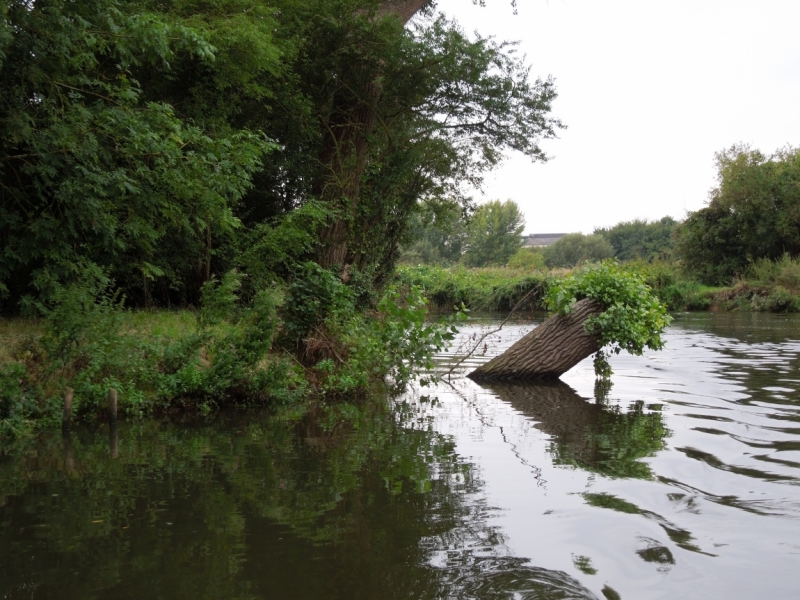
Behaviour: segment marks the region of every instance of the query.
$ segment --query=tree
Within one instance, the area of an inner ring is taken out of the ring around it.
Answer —
[[[169,273],[163,246],[178,248],[184,262],[208,279],[212,232],[230,232],[240,225],[229,208],[249,189],[251,176],[274,145],[259,135],[244,129],[219,131],[213,136],[192,122],[179,117],[170,103],[146,99],[132,72],[137,69],[163,74],[169,71],[171,61],[183,57],[201,66],[212,63],[215,50],[203,33],[176,19],[167,19],[142,11],[127,13],[111,0],[49,1],[32,3],[22,0],[8,2],[0,36],[0,246],[0,296],[13,303],[26,298],[29,304],[48,297],[59,283],[88,271],[143,285],[146,300],[148,281]]]
[[[570,268],[587,261],[599,261],[614,256],[614,249],[608,241],[601,234],[586,235],[579,233],[572,233],[564,236],[543,250],[546,266],[553,267]]]
[[[507,264],[510,268],[516,268],[528,270],[545,269],[545,260],[540,248],[535,248],[529,247],[527,248],[520,248],[509,260]]]
[[[536,160],[546,160],[538,142],[553,136],[561,124],[549,115],[556,88],[551,80],[534,80],[512,44],[467,35],[423,0],[243,0],[161,2],[154,0],[13,0],[2,5],[0,36],[0,286],[4,311],[17,309],[20,299],[44,297],[54,285],[88,269],[114,280],[132,305],[197,303],[203,283],[234,268],[258,271],[258,278],[246,277],[244,286],[290,276],[309,259],[364,288],[379,289],[388,281],[413,217],[422,205],[455,201],[462,212],[472,209],[468,190],[512,148]],[[280,239],[303,240],[296,249],[276,241]]]
[[[717,154],[718,184],[710,193],[710,200],[706,207],[689,215],[679,229],[677,250],[686,268],[706,283],[716,285],[729,283],[732,278],[742,273],[751,261],[762,259],[776,260],[785,254],[795,257],[800,255],[800,149],[787,148],[768,156],[746,146],[735,146]]]
[[[461,207],[455,202],[424,204],[418,213],[412,215],[408,229],[408,243],[404,245],[400,261],[411,264],[431,264],[456,263],[461,259],[462,249],[466,234],[466,224]]]
[[[650,222],[643,220],[637,220],[621,222],[611,228],[596,228],[593,233],[601,235],[610,243],[614,250],[614,257],[622,261],[639,259],[650,260],[670,255],[674,246],[674,236],[678,223],[673,218],[666,216],[658,221]]]
[[[541,139],[553,136],[560,123],[548,116],[555,93],[552,80],[530,82],[528,69],[511,46],[480,38],[471,40],[451,21],[427,13],[406,28],[407,20],[427,3],[383,2],[373,13],[366,9],[376,3],[365,3],[362,11],[343,12],[325,2],[324,12],[338,11],[339,31],[321,41],[328,44],[325,62],[317,59],[321,44],[313,40],[314,66],[328,64],[325,72],[338,74],[327,81],[319,119],[323,124],[318,165],[311,192],[335,208],[336,217],[322,233],[319,262],[324,265],[348,265],[361,270],[387,271],[396,259],[398,242],[419,199],[431,196],[465,198],[463,184],[478,184],[483,173],[497,165],[506,149],[515,149],[538,161],[546,158],[538,145]]]
[[[467,233],[465,243],[466,250],[463,257],[464,263],[469,266],[505,265],[508,261],[520,248],[522,244],[521,234],[525,225],[524,217],[516,203],[511,200],[504,202],[493,200],[479,207],[475,212],[467,227]]]
[[[666,309],[645,283],[641,275],[623,271],[615,262],[607,261],[601,264],[585,267],[551,286],[545,302],[548,308],[556,313],[513,345],[502,354],[485,363],[467,376],[479,381],[555,379],[587,357],[594,353],[595,373],[599,379],[607,379],[612,372],[606,355],[624,350],[633,355],[641,355],[646,347],[656,351],[663,347],[662,333],[671,321]]]

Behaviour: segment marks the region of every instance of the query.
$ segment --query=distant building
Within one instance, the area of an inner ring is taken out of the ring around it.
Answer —
[[[523,247],[545,247],[550,245],[567,234],[563,233],[552,233],[550,234],[529,234],[523,237]]]

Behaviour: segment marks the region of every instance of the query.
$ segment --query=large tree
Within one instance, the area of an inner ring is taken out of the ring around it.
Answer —
[[[92,273],[97,277],[112,275],[127,289],[140,288],[146,301],[150,280],[172,276],[176,284],[185,273],[169,273],[163,249],[179,254],[190,269],[208,278],[211,231],[231,232],[239,225],[230,208],[246,191],[262,157],[274,146],[258,134],[229,128],[205,129],[177,114],[172,105],[157,98],[147,99],[134,72],[145,71],[164,77],[173,61],[186,60],[210,70],[216,51],[206,35],[176,18],[164,18],[142,10],[125,11],[112,0],[37,0],[13,0],[4,5],[0,21],[0,296],[11,303],[44,298],[62,281]]]
[[[393,262],[407,219],[421,198],[453,196],[464,198],[465,184],[479,184],[483,173],[497,165],[507,149],[520,151],[534,160],[546,159],[537,142],[544,137],[552,137],[560,124],[548,115],[555,93],[552,81],[530,81],[528,68],[510,45],[483,38],[470,39],[451,21],[425,10],[427,2],[364,2],[361,11],[346,13],[336,21],[342,29],[337,35],[328,37],[337,41],[326,55],[334,61],[330,70],[338,76],[325,82],[326,98],[318,117],[324,126],[319,158],[320,169],[312,192],[335,208],[336,216],[323,233],[319,263],[384,272]]]
[[[761,258],[776,259],[787,253],[793,257],[800,255],[800,149],[787,148],[769,156],[745,146],[735,146],[717,154],[718,186],[711,191],[708,206],[691,214],[679,228],[678,250],[685,267],[709,284],[727,284],[734,277],[744,271],[750,262]]]

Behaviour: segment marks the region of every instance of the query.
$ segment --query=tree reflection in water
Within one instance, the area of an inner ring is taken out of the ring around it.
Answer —
[[[604,394],[598,394],[600,400],[594,404],[580,397],[571,387],[560,380],[531,384],[489,384],[484,386],[519,412],[537,422],[536,427],[552,437],[550,451],[556,464],[569,465],[613,477],[651,478],[652,474],[648,465],[640,460],[653,455],[664,447],[664,441],[669,433],[664,424],[661,413],[657,411],[646,411],[642,401],[634,403],[625,410],[603,398]]]
[[[67,438],[48,434],[0,458],[0,598],[124,598],[157,596],[161,598],[471,598],[595,598],[568,574],[527,566],[524,559],[506,556],[502,536],[487,523],[487,507],[479,501],[481,484],[470,465],[456,455],[451,438],[432,432],[416,407],[403,404],[391,408],[380,398],[362,407],[348,406],[295,421],[266,416],[230,417],[208,424],[123,424],[110,444],[107,432],[82,430]]]

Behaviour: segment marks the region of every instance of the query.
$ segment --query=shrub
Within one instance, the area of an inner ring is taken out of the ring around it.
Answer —
[[[529,270],[541,270],[545,268],[545,262],[544,255],[538,249],[532,248],[521,248],[509,259],[507,267],[511,268]]]
[[[800,289],[800,258],[792,258],[789,254],[785,254],[778,259],[772,260],[765,258],[759,259],[750,263],[745,273],[745,278],[764,285],[773,285],[777,284],[786,288],[796,290]]]
[[[610,243],[600,234],[586,235],[579,233],[572,233],[564,236],[543,250],[544,256],[547,266],[552,267],[570,268],[588,261],[599,261],[614,256],[614,250]]]
[[[622,350],[635,355],[641,355],[645,348],[656,350],[663,348],[662,333],[672,320],[666,312],[666,307],[654,294],[641,275],[623,270],[613,260],[578,270],[551,287],[546,300],[549,309],[566,315],[577,301],[586,298],[595,299],[604,309],[603,313],[587,320],[584,326],[588,332],[598,335],[604,348],[595,355],[595,368],[597,375],[607,377],[612,372],[605,356],[611,352],[618,354]]]

